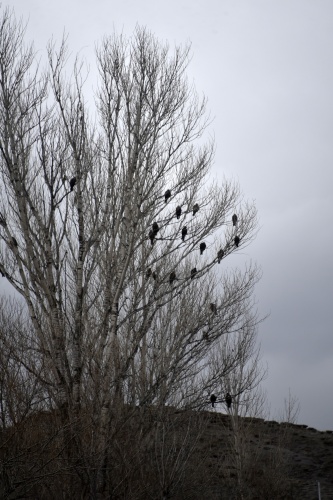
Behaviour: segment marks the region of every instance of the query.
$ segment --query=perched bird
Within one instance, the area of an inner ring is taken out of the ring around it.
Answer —
[[[235,225],[236,227],[237,223],[238,218],[236,214],[235,213],[232,217],[232,221],[234,227]]]
[[[182,240],[185,241],[185,238],[187,234],[187,228],[185,225],[182,229]]]
[[[70,186],[72,192],[73,190],[73,189],[76,183],[76,177],[73,177],[70,181]]]
[[[239,236],[236,235],[234,239],[234,242],[237,248],[239,246],[240,240]]]
[[[152,247],[154,244],[154,242],[155,234],[153,230],[150,230],[149,232],[149,236],[151,243]]]
[[[231,407],[232,400],[232,396],[228,393],[227,392],[225,400],[227,404],[228,409],[232,408]]]
[[[167,189],[164,195],[165,197],[165,202],[166,204],[168,200],[171,196],[171,192],[169,188],[168,191]]]
[[[151,268],[148,268],[146,272],[146,278],[149,279],[152,274],[152,272]]]
[[[199,205],[196,203],[193,207],[193,217],[199,210]]]
[[[191,271],[191,278],[192,280],[195,276],[197,272],[197,268],[195,266]]]
[[[217,255],[218,262],[219,264],[222,259],[224,255],[224,253],[223,249],[220,249],[217,254]]]
[[[214,405],[217,399],[217,398],[213,393],[210,398],[210,402],[211,402],[213,409],[214,407]]]
[[[177,206],[176,209],[176,215],[177,219],[179,219],[181,215],[182,211],[180,206]]]
[[[173,271],[170,273],[169,280],[170,285],[172,285],[173,281],[177,278],[176,277],[175,271]]]
[[[201,242],[200,245],[200,254],[201,256],[206,248],[206,244],[205,242]]]
[[[154,222],[152,226],[152,229],[155,236],[156,236],[159,230],[159,226],[157,222]]]
[[[216,316],[217,312],[217,307],[215,303],[210,303],[210,309]]]

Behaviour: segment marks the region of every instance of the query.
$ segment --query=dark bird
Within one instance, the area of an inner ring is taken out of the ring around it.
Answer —
[[[216,316],[217,312],[217,307],[215,303],[210,303],[210,309]]]
[[[197,272],[197,268],[195,266],[191,271],[191,278],[192,280],[195,276]]]
[[[201,256],[206,248],[206,244],[205,242],[201,242],[200,245],[200,254]]]
[[[182,229],[182,240],[185,241],[185,238],[187,234],[187,228],[185,225]]]
[[[73,190],[73,189],[76,183],[76,177],[73,177],[70,181],[70,186],[72,192]]]
[[[154,244],[154,242],[155,234],[153,230],[150,230],[149,232],[149,236],[151,243],[152,247]]]
[[[204,331],[202,335],[202,339],[208,341],[209,339],[209,331]]]
[[[171,192],[169,188],[168,191],[167,189],[164,195],[165,197],[165,202],[166,204],[168,200],[171,196]]]
[[[157,222],[154,222],[152,226],[152,231],[153,229],[154,236],[156,236],[159,230],[159,226]]]
[[[176,215],[177,219],[179,219],[181,215],[182,211],[182,210],[180,206],[177,206],[176,209]]]
[[[12,237],[12,242],[15,247],[18,247],[18,245],[17,241],[15,237]]]
[[[149,279],[152,274],[152,272],[151,268],[148,268],[146,272],[146,278]]]
[[[224,255],[224,253],[223,249],[220,249],[217,254],[218,263],[220,263]]]
[[[211,402],[213,409],[214,407],[214,405],[217,399],[217,398],[213,393],[210,398],[210,402]]]
[[[172,285],[173,281],[177,278],[176,277],[175,271],[174,271],[170,273],[169,280],[170,285]]]
[[[227,404],[228,409],[232,408],[231,407],[232,401],[232,396],[228,393],[227,392],[225,400]]]
[[[199,205],[196,203],[193,207],[193,217],[199,210]]]
[[[234,227],[235,225],[236,227],[237,223],[238,218],[236,214],[235,213],[232,217],[232,221]]]
[[[235,246],[238,247],[240,242],[240,240],[239,236],[236,235],[234,239]]]

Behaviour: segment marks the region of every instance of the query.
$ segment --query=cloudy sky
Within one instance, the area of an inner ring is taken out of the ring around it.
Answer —
[[[332,199],[333,177],[333,2],[328,0],[154,0],[9,0],[17,15],[29,20],[27,35],[30,40],[34,39],[37,49],[43,51],[50,36],[60,39],[64,29],[69,33],[69,42],[73,52],[81,50],[88,60],[92,57],[95,43],[115,29],[130,35],[137,24],[146,26],[160,38],[174,44],[192,43],[192,59],[188,73],[199,92],[207,95],[213,122],[210,128],[216,139],[215,175],[233,177],[238,180],[245,196],[256,201],[259,212],[261,229],[254,243],[233,259],[236,264],[246,258],[254,260],[262,266],[263,276],[256,293],[260,313],[271,315],[260,327],[263,360],[268,363],[269,374],[265,384],[271,406],[271,418],[277,417],[290,390],[299,400],[301,409],[298,421],[323,430],[333,428],[333,231],[332,227],[333,205]]]

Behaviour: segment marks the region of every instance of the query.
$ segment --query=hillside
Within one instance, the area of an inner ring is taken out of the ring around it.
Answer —
[[[153,407],[141,408],[125,407],[120,411],[114,412],[107,445],[109,452],[108,462],[109,492],[102,497],[94,493],[92,480],[96,455],[88,454],[70,462],[65,453],[66,426],[61,423],[57,413],[41,413],[33,415],[20,424],[10,428],[0,434],[0,498],[11,500],[18,498],[31,499],[113,499],[142,500],[151,499],[200,500],[204,498],[210,500],[254,499],[259,500],[291,499],[298,500],[317,500],[319,480],[322,500],[333,500],[333,431],[321,432],[303,425],[297,425],[247,418],[238,418],[212,411],[195,412],[178,410],[168,407]],[[84,434],[80,449],[90,449],[94,433],[94,425],[84,418],[80,423]],[[85,480],[87,486],[81,490]]]
[[[333,499],[333,432],[329,430],[321,432],[307,426],[252,419],[245,418],[244,422],[246,429],[244,433],[244,441],[245,454],[249,460],[248,468],[253,467],[252,480],[254,487],[257,483],[257,491],[253,491],[247,498],[265,498],[269,499],[282,498],[313,500],[318,498],[318,482],[319,480],[322,500]],[[232,434],[230,416],[215,414],[210,416],[207,428],[207,437],[211,444],[212,457],[223,453],[223,443],[226,437],[231,438]],[[235,469],[231,464],[229,478],[236,478]],[[230,497],[223,495],[221,489],[221,496],[211,498],[233,498],[231,490]],[[221,479],[227,475],[222,473]],[[248,477],[252,475],[249,469]]]

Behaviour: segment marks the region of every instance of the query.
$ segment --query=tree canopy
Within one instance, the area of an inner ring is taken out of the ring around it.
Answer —
[[[213,140],[204,141],[207,124],[206,99],[199,97],[186,77],[190,47],[168,47],[146,29],[138,27],[131,38],[115,35],[104,38],[96,52],[98,83],[93,102],[85,95],[86,75],[83,62],[77,57],[71,65],[65,38],[58,47],[53,41],[48,47],[48,63],[43,67],[32,47],[24,45],[24,27],[9,10],[4,10],[0,26],[0,273],[23,298],[29,315],[15,336],[17,345],[31,355],[24,358],[24,370],[38,381],[41,409],[44,401],[61,412],[65,421],[89,410],[97,433],[96,446],[103,456],[115,409],[121,406],[168,405],[197,408],[207,401],[216,381],[237,364],[237,354],[223,364],[210,362],[223,336],[254,332],[258,319],[253,308],[253,288],[259,277],[257,267],[250,265],[243,271],[230,269],[226,264],[230,254],[244,248],[254,238],[257,228],[256,206],[244,201],[237,184],[226,179],[220,184],[210,177],[214,154]]]

